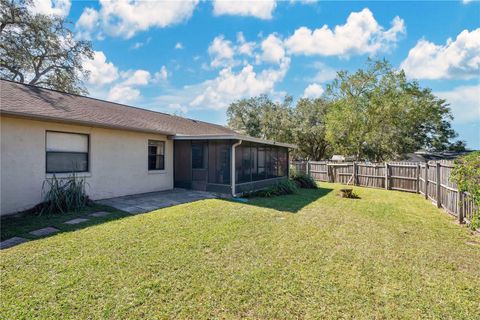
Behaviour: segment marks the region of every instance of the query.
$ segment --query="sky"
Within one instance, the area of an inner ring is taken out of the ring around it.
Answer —
[[[76,38],[93,41],[94,59],[84,61],[83,65],[90,73],[85,82],[90,96],[220,124],[226,124],[226,109],[230,103],[242,98],[265,94],[276,100],[281,100],[287,94],[297,99],[304,97],[318,98],[339,69],[354,72],[365,65],[368,58],[387,59],[396,68],[402,68],[409,79],[416,80],[424,87],[429,87],[438,96],[447,100],[454,116],[453,127],[459,134],[458,139],[466,141],[469,148],[480,149],[480,1],[371,2],[321,1],[199,1],[195,0],[175,1],[136,1],[120,0],[102,1],[34,0],[36,11],[64,16],[70,21]]]

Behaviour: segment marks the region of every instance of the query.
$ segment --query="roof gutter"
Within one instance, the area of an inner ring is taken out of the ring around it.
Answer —
[[[234,197],[238,196],[236,195],[235,184],[235,179],[236,175],[235,168],[235,151],[236,147],[242,144],[242,140],[239,140],[238,142],[232,145],[231,160],[231,188],[232,196]]]

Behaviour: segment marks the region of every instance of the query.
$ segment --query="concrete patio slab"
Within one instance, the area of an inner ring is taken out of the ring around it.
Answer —
[[[219,198],[214,193],[176,188],[171,190],[125,196],[101,200],[97,201],[97,203],[110,206],[120,210],[135,214],[148,212],[163,208],[185,203],[207,199]]]
[[[53,227],[47,227],[39,229],[29,232],[29,233],[35,236],[44,236],[52,234],[60,231],[60,230]]]
[[[84,218],[75,218],[77,219],[73,219],[65,222],[63,223],[66,224],[73,225],[82,223],[87,221],[90,219]]]
[[[13,237],[11,238],[10,238],[1,242],[0,243],[0,250],[3,249],[9,248],[17,245],[28,241],[27,239],[19,237]]]
[[[97,212],[89,214],[89,216],[96,217],[103,217],[107,216],[111,214],[111,212],[99,211],[101,212]]]

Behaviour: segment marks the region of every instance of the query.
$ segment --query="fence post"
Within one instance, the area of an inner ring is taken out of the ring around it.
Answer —
[[[425,166],[424,179],[425,179],[424,184],[425,199],[428,200],[428,175],[429,167],[428,162],[429,161],[425,162]]]
[[[421,164],[417,163],[416,172],[416,179],[417,177],[416,184],[416,193],[419,194],[420,192],[420,165]]]
[[[458,219],[460,224],[464,224],[464,195],[462,191],[458,190],[457,208],[458,214]]]
[[[389,167],[388,163],[385,163],[385,189],[389,190]]]
[[[333,182],[331,177],[330,166],[328,162],[327,162],[326,166],[327,170],[327,178],[328,182]]]
[[[436,194],[437,208],[441,208],[441,201],[440,197],[441,193],[441,184],[440,177],[441,167],[439,162],[437,162],[436,165]]]
[[[307,160],[306,167],[306,174],[307,176],[311,176],[311,173],[310,160]]]
[[[356,187],[357,183],[357,164],[354,160],[353,165],[353,183]]]

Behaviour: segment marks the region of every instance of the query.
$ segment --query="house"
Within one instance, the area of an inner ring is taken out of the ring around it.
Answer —
[[[349,162],[354,161],[354,157],[350,156],[337,155],[333,155],[330,160],[332,162]]]
[[[450,160],[452,161],[459,157],[466,155],[474,150],[454,151],[428,152],[424,150],[420,150],[413,153],[409,153],[403,154],[397,158],[398,160],[410,162],[422,162],[435,161]]]
[[[75,174],[86,179],[88,196],[94,200],[170,189],[177,187],[237,195],[244,192],[266,187],[288,177],[288,152],[294,145],[265,140],[241,135],[223,126],[101,100],[37,87],[4,80],[0,80],[1,159],[1,216],[31,208],[42,201],[42,186],[45,180],[55,175],[60,178]]]

